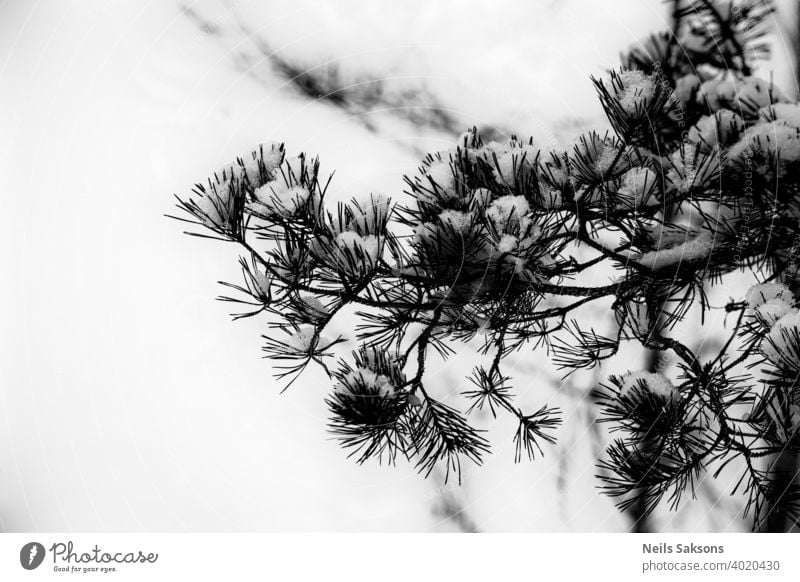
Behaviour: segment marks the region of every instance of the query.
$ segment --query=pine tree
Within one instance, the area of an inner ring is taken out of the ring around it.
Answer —
[[[491,444],[469,417],[477,409],[514,418],[516,461],[538,457],[556,440],[561,414],[545,401],[536,410],[523,410],[515,400],[515,380],[504,369],[504,360],[514,351],[541,347],[563,371],[595,368],[629,342],[678,359],[673,377],[650,369],[610,377],[593,391],[603,422],[616,437],[598,466],[600,487],[624,509],[637,505],[645,516],[663,501],[675,508],[703,474],[741,466],[741,477],[731,493],[744,495],[755,529],[788,529],[800,516],[800,486],[770,460],[800,454],[800,330],[796,233],[800,212],[800,106],[752,71],[755,61],[768,51],[764,38],[771,2],[675,1],[673,31],[654,34],[623,54],[621,67],[591,80],[609,121],[609,132],[583,134],[570,148],[547,151],[528,138],[485,143],[475,128],[461,135],[454,149],[428,154],[415,175],[405,177],[407,204],[376,196],[330,205],[325,198],[332,178],[323,178],[316,157],[288,154],[283,144],[264,144],[218,172],[177,203],[187,221],[203,229],[196,235],[236,243],[241,249],[242,282],[223,282],[232,293],[220,299],[242,305],[235,317],[267,316],[264,351],[288,386],[312,363],[329,376],[330,431],[357,462],[409,460],[426,476],[437,466],[460,480],[462,461],[481,463]],[[722,346],[711,356],[696,353],[674,333],[682,321],[696,326],[710,308],[706,291],[736,271],[750,272],[760,283],[725,306],[730,322]],[[477,345],[484,360],[473,368],[461,410],[443,402],[426,378],[426,364],[433,354],[446,358],[467,341]],[[609,338],[580,323],[593,305],[610,304],[620,325]],[[327,336],[339,313],[359,318],[350,337]],[[598,272],[615,272],[610,284],[596,285]],[[356,348],[334,362],[344,343]]]

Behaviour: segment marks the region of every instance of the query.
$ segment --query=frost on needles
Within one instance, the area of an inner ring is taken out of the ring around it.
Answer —
[[[539,456],[556,438],[561,415],[543,399],[536,410],[524,410],[515,400],[515,379],[504,370],[504,360],[511,352],[543,347],[566,374],[613,358],[624,341],[669,354],[679,362],[673,376],[638,370],[609,378],[593,391],[604,422],[616,436],[599,465],[600,487],[624,508],[641,501],[648,512],[665,498],[675,507],[704,471],[718,472],[736,458],[743,473],[733,492],[742,493],[757,522],[767,510],[799,515],[800,491],[794,483],[778,492],[776,476],[763,461],[780,450],[800,451],[800,395],[795,383],[800,355],[795,234],[800,216],[800,105],[788,101],[774,85],[752,74],[753,61],[767,50],[762,38],[771,7],[766,2],[683,2],[673,32],[652,35],[624,53],[621,67],[592,82],[609,121],[609,131],[582,135],[567,149],[545,150],[533,138],[485,143],[475,129],[463,134],[452,149],[428,154],[416,174],[406,177],[403,202],[375,194],[336,205],[325,200],[331,178],[323,178],[317,158],[285,151],[284,144],[265,143],[220,170],[177,202],[197,235],[235,243],[241,250],[242,281],[222,283],[232,294],[220,298],[241,305],[235,317],[267,316],[264,350],[280,378],[290,385],[309,365],[318,365],[329,378],[330,429],[356,461],[409,459],[427,476],[437,464],[459,476],[462,460],[480,463],[490,446],[469,418],[476,409],[509,415],[516,420],[516,459]],[[726,306],[733,324],[718,333],[726,338],[716,354],[700,356],[670,333],[690,313],[709,309],[704,291],[736,270],[751,272],[762,283]],[[471,341],[485,359],[469,373],[472,386],[463,393],[463,406],[445,404],[426,376],[426,364],[434,354],[444,358]],[[612,337],[603,337],[580,323],[593,303],[613,310],[618,324]],[[359,320],[348,337],[330,333],[337,314]],[[335,361],[339,343],[351,346],[351,355]],[[605,285],[595,283],[610,272],[615,276]]]

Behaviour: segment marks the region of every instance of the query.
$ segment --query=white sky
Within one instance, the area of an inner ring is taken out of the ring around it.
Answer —
[[[574,478],[559,497],[555,454],[532,465],[513,466],[510,434],[493,434],[497,454],[459,490],[422,479],[407,467],[355,466],[327,436],[322,397],[329,384],[317,373],[281,396],[261,355],[258,322],[230,323],[225,305],[215,302],[218,280],[238,277],[235,251],[220,244],[188,238],[163,213],[172,211],[171,193],[185,191],[208,172],[264,140],[286,141],[288,150],[319,153],[325,171],[336,170],[335,188],[342,196],[369,191],[400,192],[402,173],[413,171],[418,161],[407,145],[430,150],[446,146],[451,136],[420,132],[385,113],[376,114],[377,135],[328,105],[300,100],[257,57],[247,73],[236,67],[242,56],[255,56],[255,34],[304,67],[335,61],[346,76],[373,75],[424,83],[444,106],[475,123],[552,141],[564,138],[558,122],[575,118],[578,129],[603,123],[588,77],[614,65],[624,47],[665,24],[660,0],[601,2],[587,0],[496,2],[331,2],[190,2],[193,11],[220,29],[219,37],[205,35],[171,2],[0,2],[0,191],[3,197],[0,384],[0,531],[431,530],[450,528],[431,509],[444,492],[461,499],[476,522],[486,530],[620,530],[626,522],[594,489],[591,435],[578,417],[561,435]]]

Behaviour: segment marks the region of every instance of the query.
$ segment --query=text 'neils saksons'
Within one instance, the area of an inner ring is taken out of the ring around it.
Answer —
[[[681,553],[685,554],[690,553],[716,553],[720,554],[724,553],[724,547],[721,545],[715,545],[677,544],[674,545],[665,543],[657,544],[643,544],[642,549],[643,553]]]

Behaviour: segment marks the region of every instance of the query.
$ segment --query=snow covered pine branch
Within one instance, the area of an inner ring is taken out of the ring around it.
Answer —
[[[291,383],[311,364],[318,364],[330,379],[330,429],[357,460],[409,458],[426,475],[438,464],[459,475],[463,458],[479,464],[490,443],[469,421],[470,412],[484,409],[516,419],[516,460],[541,454],[562,420],[545,401],[536,411],[522,410],[515,402],[512,378],[503,371],[504,358],[514,351],[544,346],[565,373],[613,358],[624,341],[670,354],[679,362],[671,378],[656,372],[633,371],[610,379],[595,390],[602,418],[617,435],[600,464],[603,491],[618,498],[621,509],[640,501],[649,512],[666,497],[675,506],[703,471],[719,471],[737,458],[743,472],[734,492],[743,492],[758,527],[769,511],[800,515],[800,489],[792,482],[784,492],[764,460],[782,450],[800,451],[800,397],[794,380],[800,371],[800,335],[795,238],[800,212],[800,105],[788,102],[772,84],[751,74],[752,61],[766,51],[761,39],[771,7],[766,2],[685,2],[674,33],[656,33],[624,54],[622,67],[593,82],[612,129],[583,135],[565,150],[544,151],[531,139],[484,143],[476,129],[461,135],[453,149],[427,155],[415,176],[406,177],[408,204],[373,195],[345,204],[325,201],[331,178],[322,179],[318,159],[286,152],[283,144],[264,144],[214,174],[178,204],[202,236],[233,242],[242,248],[242,283],[222,283],[235,294],[220,298],[243,305],[236,318],[265,314],[271,322],[263,350],[276,364],[277,375]],[[683,321],[698,326],[708,305],[705,290],[736,270],[750,272],[760,284],[725,307],[737,319],[719,352],[703,359],[670,333]],[[433,353],[446,358],[459,342],[476,342],[486,359],[471,372],[472,388],[464,393],[466,413],[444,403],[426,379],[426,364]],[[581,314],[594,302],[615,312],[619,331],[609,338],[581,327]],[[339,314],[360,319],[350,337],[330,336],[331,321]],[[352,345],[351,354],[333,363],[339,343]],[[596,286],[597,275],[616,272],[610,283]]]

